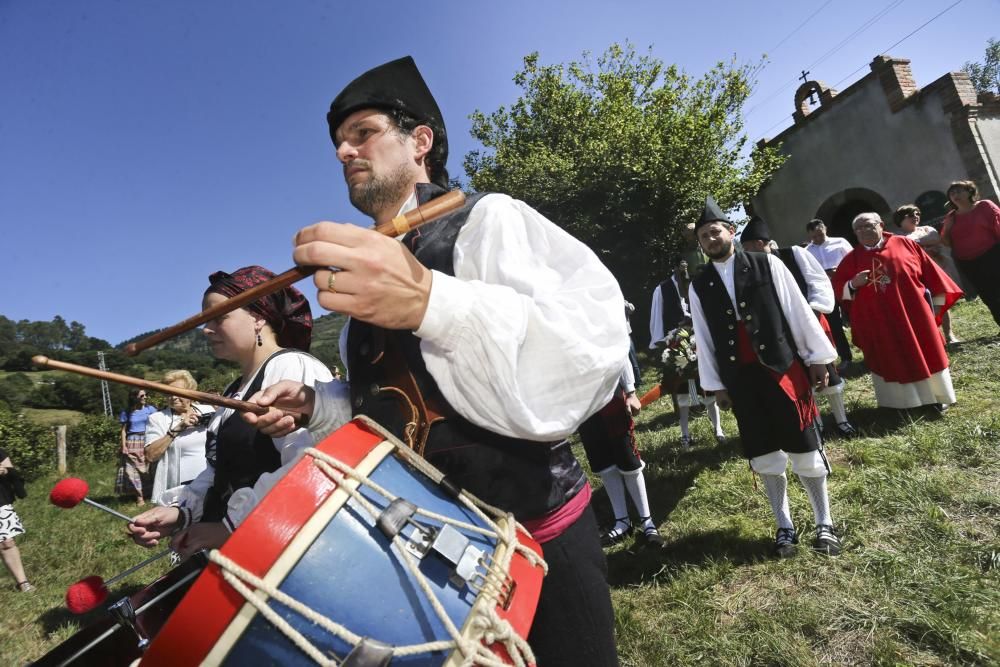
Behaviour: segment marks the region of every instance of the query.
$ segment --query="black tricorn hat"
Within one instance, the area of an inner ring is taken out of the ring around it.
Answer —
[[[432,122],[443,130],[445,125],[439,108],[411,56],[406,56],[378,66],[360,75],[347,85],[332,102],[327,118],[331,137],[335,141],[336,130],[349,115],[361,109],[371,108],[384,110],[397,109],[419,120]],[[447,157],[447,136],[443,133],[435,133],[435,144],[442,145]]]
[[[764,241],[766,242],[771,240],[769,229],[763,219],[755,215],[750,220],[743,230],[740,236],[740,243],[750,241]]]
[[[702,226],[714,222],[723,222],[732,226],[732,223],[721,210],[712,196],[707,196],[704,209],[699,220],[695,225],[696,230]]]

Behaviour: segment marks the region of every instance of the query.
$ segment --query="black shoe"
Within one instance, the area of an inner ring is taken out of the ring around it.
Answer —
[[[627,538],[632,532],[633,528],[629,520],[625,519],[616,519],[615,523],[609,528],[603,531],[600,536],[601,545],[604,547],[609,547],[619,543]]]
[[[798,539],[794,528],[780,528],[777,530],[774,547],[774,553],[780,558],[788,558],[794,555],[797,549]]]
[[[836,423],[836,428],[840,436],[844,438],[854,438],[859,436],[858,432],[849,421]]]
[[[723,435],[716,435],[715,438],[718,445],[725,445],[728,441],[727,436]]]
[[[830,556],[836,556],[840,554],[842,550],[841,542],[835,533],[832,525],[819,525],[816,529],[816,537],[813,544],[813,549],[818,552]]]
[[[652,523],[644,526],[641,531],[637,536],[637,542],[642,542],[645,546],[655,548],[663,548],[666,542]],[[641,521],[645,521],[645,519],[640,519]]]
[[[690,436],[683,436],[683,434],[680,438],[680,442],[681,448],[685,450],[690,449],[694,442],[694,438]]]

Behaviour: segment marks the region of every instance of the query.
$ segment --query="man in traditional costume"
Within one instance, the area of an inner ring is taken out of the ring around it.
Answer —
[[[787,268],[775,255],[738,251],[734,244],[735,228],[710,196],[696,226],[699,242],[711,262],[691,284],[690,305],[699,352],[699,374],[703,388],[715,391],[720,407],[733,406],[745,456],[763,481],[778,526],[774,548],[779,557],[793,556],[798,540],[789,509],[785,469],[789,460],[806,490],[814,512],[816,531],[813,549],[834,556],[842,550],[831,519],[826,481],[829,470],[816,420],[817,411],[811,388],[823,388],[827,381],[826,365],[837,359],[835,351]]]
[[[619,389],[607,405],[580,425],[579,434],[591,469],[601,477],[611,506],[614,519],[612,525],[600,532],[602,546],[611,546],[624,540],[634,531],[626,503],[626,490],[638,514],[639,528],[638,540],[649,546],[664,547],[664,541],[652,519],[643,471],[645,467],[636,445],[634,416],[639,413],[641,406],[636,394],[636,386],[631,363],[626,363],[619,382]]]
[[[515,516],[542,545],[548,568],[529,641],[540,665],[615,665],[614,622],[604,556],[590,502],[591,489],[566,440],[586,418],[607,404],[616,390],[629,345],[624,318],[624,300],[616,280],[589,249],[527,205],[502,194],[473,194],[461,209],[404,235],[401,242],[353,225],[324,222],[298,232],[294,260],[302,265],[339,267],[316,272],[319,304],[352,317],[342,340],[350,385],[332,381],[313,392],[292,382],[257,397],[262,404],[298,405],[310,416],[309,429],[323,435],[357,414],[367,414],[413,447],[460,487]],[[448,184],[446,132],[439,108],[411,58],[407,57],[373,68],[347,85],[334,99],[327,120],[353,204],[380,224],[443,193]],[[243,416],[269,434],[293,427],[295,416],[273,409],[265,419]],[[423,411],[414,429],[405,403]]]
[[[659,284],[654,290],[651,303],[650,326],[650,350],[662,350],[665,339],[670,332],[690,321],[690,314],[687,301],[690,279],[687,260],[682,258],[670,277]],[[661,387],[674,390],[672,398],[679,422],[682,448],[689,448],[693,442],[689,428],[689,419],[692,402],[698,398],[697,386],[694,380],[676,383],[676,379],[663,376]],[[724,443],[726,439],[722,429],[719,409],[713,394],[708,394],[702,400],[714,430],[717,442]]]
[[[886,232],[881,218],[876,213],[862,213],[852,223],[860,244],[841,261],[833,280],[834,294],[844,304],[849,304],[853,341],[863,351],[866,365],[871,371],[878,406],[902,409],[928,406],[941,413],[956,400],[948,367],[949,361],[938,328],[942,314],[962,297],[962,291],[946,273],[913,240]],[[931,296],[931,303],[924,297],[928,291]]]
[[[813,219],[805,226],[811,242],[805,247],[817,261],[831,280],[840,262],[852,249],[850,242],[845,238],[828,236],[825,223],[818,219]],[[843,373],[853,360],[853,354],[848,340],[844,331],[844,319],[838,303],[834,305],[833,310],[827,314],[827,319],[841,363],[838,372]]]
[[[740,242],[746,252],[763,252],[776,254],[790,272],[801,292],[818,318],[821,326],[833,343],[833,338],[825,315],[833,310],[835,301],[830,280],[816,259],[801,247],[778,248],[771,239],[769,228],[762,218],[754,215],[740,235]],[[827,386],[817,393],[827,399],[834,418],[835,428],[840,435],[848,438],[857,436],[857,432],[848,419],[843,396],[845,385],[834,364],[828,364],[829,379]]]

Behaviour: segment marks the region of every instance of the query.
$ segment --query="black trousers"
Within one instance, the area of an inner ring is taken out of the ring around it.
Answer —
[[[795,453],[803,453],[822,449],[822,440],[815,422],[803,429],[796,406],[766,368],[758,363],[741,365],[738,369],[735,382],[730,389],[730,393],[745,458],[750,459],[779,450]]]
[[[642,462],[636,444],[634,432],[634,422],[625,404],[625,394],[618,390],[611,401],[603,408],[583,422],[578,430],[590,467],[595,472],[600,472],[612,466],[624,471],[633,471],[642,468]]]
[[[851,348],[844,331],[842,313],[839,305],[835,305],[833,311],[826,315],[837,351],[842,363],[851,362],[853,358]]]
[[[607,562],[599,541],[598,525],[590,506],[563,535],[541,545],[549,569],[543,583],[537,612],[528,640],[535,654],[538,667],[614,667],[618,665],[614,631],[614,617],[607,580]]]
[[[956,260],[957,265],[966,279],[973,284],[983,302],[987,305],[996,323],[1000,326],[1000,244],[996,244],[979,257],[972,260]]]

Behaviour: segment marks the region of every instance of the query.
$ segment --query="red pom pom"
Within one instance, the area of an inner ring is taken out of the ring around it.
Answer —
[[[102,603],[108,596],[108,591],[104,584],[104,580],[100,577],[95,575],[81,580],[70,586],[67,590],[65,598],[68,610],[75,614],[84,614]]]
[[[79,504],[86,497],[89,490],[89,486],[84,480],[77,478],[66,478],[57,483],[52,490],[49,497],[51,502],[55,505],[65,508],[72,508]]]

